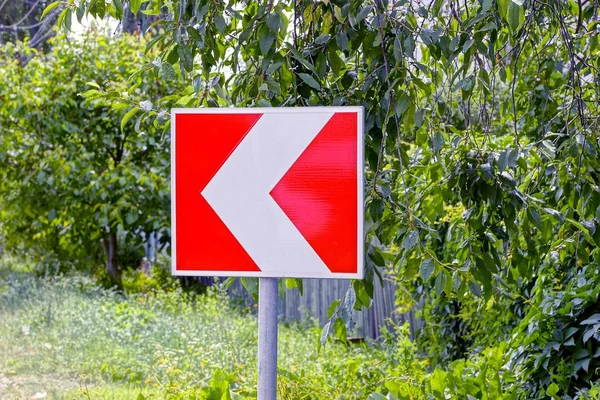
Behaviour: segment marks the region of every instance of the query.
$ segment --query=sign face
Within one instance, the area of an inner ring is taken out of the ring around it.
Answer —
[[[172,161],[172,273],[176,275],[336,278],[363,278],[363,111],[361,107],[308,107],[310,108],[172,109],[171,151]]]

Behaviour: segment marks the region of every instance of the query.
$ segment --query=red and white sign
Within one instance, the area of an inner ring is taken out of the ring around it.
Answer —
[[[363,112],[361,107],[311,107],[307,108],[193,109],[173,109],[172,114],[172,273],[177,275],[331,278],[363,278]]]

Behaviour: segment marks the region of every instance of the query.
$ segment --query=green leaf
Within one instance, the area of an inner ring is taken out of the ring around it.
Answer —
[[[177,63],[179,61],[179,57],[178,50],[179,46],[180,45],[176,44],[167,55],[166,60],[167,62],[173,65]]]
[[[356,300],[354,305],[354,309],[360,310],[364,307],[369,308],[371,304],[371,298],[368,293],[362,281],[355,280],[352,285],[354,292],[356,296]]]
[[[345,309],[347,313],[350,313],[355,306],[356,308],[357,298],[356,293],[354,287],[354,285],[350,285],[348,288],[344,297],[343,304],[343,309]]]
[[[274,80],[270,79],[268,79],[266,83],[267,83],[269,90],[276,94],[278,94],[281,92],[281,88],[278,82]]]
[[[303,81],[311,87],[318,90],[321,88],[318,82],[311,76],[305,73],[299,73],[298,75],[302,80]]]
[[[266,74],[269,75],[277,71],[284,63],[282,62],[277,62],[270,65],[269,66],[266,70]]]
[[[187,26],[186,29],[188,33],[194,40],[199,41],[201,42],[203,39],[198,30],[191,26]],[[156,37],[161,37],[159,36],[158,36]]]
[[[509,153],[508,150],[504,150],[499,154],[497,162],[499,171],[502,172],[506,170],[508,166],[508,157]]]
[[[403,59],[402,46],[402,45],[400,41],[400,36],[396,36],[393,43],[393,52],[394,58],[396,61],[396,63],[401,63]]]
[[[588,328],[585,332],[582,338],[583,343],[585,344],[597,331],[598,325],[596,325],[596,326]]]
[[[347,51],[348,49],[348,44],[349,44],[347,35],[344,31],[340,31],[336,36],[336,42],[340,50]]]
[[[511,0],[508,10],[508,19],[509,25],[512,31],[515,32],[518,30],[524,21],[524,14],[523,7],[512,1]]]
[[[102,19],[105,17],[106,13],[106,5],[105,0],[96,0],[96,13],[99,18]]]
[[[167,81],[172,81],[177,79],[177,76],[175,71],[172,65],[168,62],[164,62],[161,67],[160,72],[160,74],[161,78]]]
[[[473,281],[469,281],[468,285],[470,290],[476,297],[480,297],[482,292],[481,293],[481,289],[480,285]]]
[[[579,222],[574,220],[571,218],[565,218],[565,220],[577,228],[583,233],[586,240],[590,245],[595,246],[595,243],[589,231],[584,225]]]
[[[434,287],[435,290],[437,295],[441,295],[441,294],[444,290],[444,288],[446,284],[447,277],[445,272],[442,272],[437,275],[435,280]]]
[[[321,45],[325,44],[330,40],[331,36],[330,34],[324,34],[317,37],[314,42],[317,45]]]
[[[433,150],[437,153],[439,153],[442,148],[444,144],[444,138],[443,136],[440,132],[436,132],[433,137]]]
[[[395,110],[396,116],[401,117],[404,113],[410,107],[412,103],[412,99],[407,94],[403,93],[396,103]]]
[[[581,359],[578,361],[576,363],[574,368],[575,372],[577,372],[582,369],[587,372],[589,368],[589,363],[590,365],[591,358],[584,358],[586,359]]]
[[[551,159],[554,159],[556,155],[556,148],[555,146],[551,141],[547,140],[543,140],[542,142],[543,146],[539,148],[542,152],[543,151],[546,156]]]
[[[343,61],[342,60],[338,55],[336,50],[331,46],[330,46],[328,51],[329,61],[334,75],[338,75],[343,65]]]
[[[458,290],[460,287],[462,283],[462,281],[460,275],[456,272],[458,272],[457,270],[454,274],[452,281],[452,287],[454,290]]]
[[[120,128],[121,126],[121,131],[123,131],[125,126],[130,119],[139,111],[139,107],[135,106],[129,110],[124,116],[121,121]]]
[[[542,227],[542,221],[538,211],[532,207],[528,207],[527,210],[528,219],[539,229],[543,228]]]
[[[334,14],[337,20],[341,23],[342,23],[345,21],[345,17],[342,15],[342,11],[340,7],[338,5],[334,5]]]
[[[193,69],[193,58],[189,48],[180,42],[177,47],[177,53],[179,56],[179,58],[183,65],[186,71],[191,72]]]
[[[203,5],[197,13],[196,16],[197,21],[202,21],[207,14],[210,9],[210,7],[212,3],[210,2],[205,2],[207,3]]]
[[[275,40],[275,35],[271,32],[267,31],[267,32],[262,31],[260,35],[259,40],[259,44],[261,52],[264,55],[268,54]]]
[[[241,280],[242,284],[244,287],[252,297],[256,303],[258,300],[258,289],[259,283],[257,278],[252,278],[242,277]]]
[[[378,248],[374,247],[372,253],[369,253],[369,256],[374,263],[378,266],[385,266],[385,260],[382,253],[381,252]]]
[[[131,211],[129,212],[128,212],[125,219],[127,223],[128,224],[130,225],[136,222],[138,218],[138,214],[136,212],[132,211]]]
[[[585,320],[581,322],[581,325],[592,325],[596,324],[600,322],[600,313],[597,313],[593,315]]]
[[[304,58],[303,58],[302,54],[292,47],[288,47],[288,49],[292,52],[292,56],[297,60],[307,69],[313,71],[315,68],[311,63]]]
[[[142,0],[130,0],[130,10],[133,14],[137,14],[138,11],[141,5]]]
[[[441,370],[437,369],[435,369],[431,378],[430,382],[432,390],[442,394],[445,392],[446,384],[446,379],[447,373]]]
[[[327,339],[330,333],[331,327],[331,321],[330,321],[326,323],[326,324],[323,328],[322,333],[320,339],[320,343],[323,347],[327,343]]]
[[[144,53],[144,54],[148,53],[149,50],[160,41],[162,41],[166,38],[164,36],[160,35],[156,35],[153,39],[148,42],[145,48]]]
[[[269,31],[273,33],[274,35],[278,33],[280,24],[280,18],[278,14],[276,13],[272,13],[270,14],[269,14],[266,20],[266,23],[269,29]]]
[[[117,19],[122,19],[123,15],[123,6],[121,0],[113,0],[113,4],[117,13]]]
[[[221,283],[221,287],[227,289],[229,289],[233,284],[236,281],[237,277],[228,277]]]
[[[435,264],[433,260],[434,259],[428,258],[421,263],[420,268],[420,274],[422,278],[425,282],[429,280],[433,273],[435,268]]]
[[[95,89],[91,89],[87,91],[82,93],[81,92],[81,96],[87,99],[91,99],[100,97],[102,94],[103,93]]]
[[[266,99],[261,99],[256,103],[261,107],[272,107],[272,104]]]
[[[498,28],[495,22],[490,22],[488,23],[480,29],[480,32],[486,32],[484,31],[494,30]],[[478,41],[475,43],[484,47],[478,47],[483,54],[487,53],[486,52],[485,49],[486,49],[482,42]]]
[[[82,2],[78,8],[77,6],[76,12],[76,16],[79,23],[81,23],[85,12],[85,3]]]
[[[346,326],[344,322],[341,318],[337,318],[334,324],[334,332],[336,337],[343,342],[347,342],[347,331]]]
[[[546,394],[550,396],[555,400],[559,400],[560,398],[558,395],[559,390],[560,390],[559,386],[555,383],[551,383],[546,390]]]
[[[486,12],[490,8],[493,3],[493,0],[483,0],[482,5],[482,12]]]
[[[335,299],[330,305],[328,309],[327,316],[328,319],[331,319],[338,306],[340,302],[340,299]]]
[[[72,10],[71,9],[67,9],[63,12],[65,12],[64,25],[67,31],[70,31],[71,29],[72,14]]]
[[[286,289],[291,289],[289,290],[296,288],[299,292],[301,296],[302,294],[303,288],[303,284],[302,279],[298,278],[287,278],[283,281],[285,282]]]
[[[227,26],[227,24],[224,18],[221,13],[216,13],[214,17],[214,22],[215,26],[219,32],[219,33],[223,34],[224,33]]]
[[[55,1],[47,6],[43,11],[41,15],[40,19],[42,19],[49,13],[63,2],[61,1]]]
[[[408,233],[405,237],[402,244],[403,248],[407,251],[411,250],[419,240],[419,235],[418,231],[414,230]]]
[[[370,5],[361,9],[356,18],[356,23],[358,23],[367,17],[371,12],[373,8],[374,7]]]
[[[507,14],[508,8],[510,3],[512,3],[512,0],[498,0],[498,9],[500,18],[505,18]]]

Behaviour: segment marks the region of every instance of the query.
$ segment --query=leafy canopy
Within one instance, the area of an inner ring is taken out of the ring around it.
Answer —
[[[143,41],[133,36],[111,38],[95,34],[87,34],[71,44],[62,37],[54,40],[52,50],[45,55],[29,48],[25,44],[5,45],[5,54],[0,59],[0,95],[2,102],[0,121],[3,131],[0,141],[0,168],[3,178],[0,183],[1,225],[8,249],[19,249],[51,262],[76,263],[85,268],[98,262],[103,258],[100,244],[104,237],[112,232],[138,254],[146,232],[166,232],[168,238],[169,170],[168,143],[152,124],[134,118],[130,124],[120,124],[120,116],[127,120],[140,106],[140,96],[169,94],[169,86],[162,83],[143,80],[127,80],[143,61]],[[98,95],[103,88],[119,94],[119,101],[101,99]],[[29,58],[27,65],[20,65],[17,55]]]

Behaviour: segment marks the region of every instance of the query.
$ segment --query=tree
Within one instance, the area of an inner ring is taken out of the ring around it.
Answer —
[[[46,19],[39,21],[47,2],[41,0],[2,0],[0,3],[0,42],[23,40],[28,37],[31,47],[41,48],[45,46],[49,37],[53,35],[53,28],[56,22],[56,18],[59,13],[60,9],[52,10]]]
[[[3,105],[0,121],[4,131],[0,145],[0,169],[4,178],[0,185],[0,203],[2,207],[2,228],[9,249],[25,249],[37,256],[63,261],[69,260],[82,268],[89,268],[104,258],[110,283],[120,286],[122,268],[135,265],[124,265],[118,257],[128,251],[140,252],[145,233],[165,231],[169,216],[168,205],[168,145],[164,134],[157,135],[154,125],[134,119],[135,124],[124,124],[141,107],[149,110],[152,105],[139,99],[138,92],[160,94],[170,91],[168,84],[128,79],[142,61],[144,41],[134,36],[111,38],[90,34],[70,43],[62,37],[55,41],[49,54],[40,54],[21,45],[6,47],[8,55],[0,60],[0,91]],[[127,98],[110,104],[96,98],[101,88],[109,88],[115,92],[128,93]],[[21,66],[11,57],[16,51],[27,55],[32,59],[26,66]],[[119,243],[128,245],[119,249]]]
[[[158,20],[156,16],[147,15],[143,13],[147,3],[144,3],[139,5],[127,3],[123,5],[122,30],[125,33],[133,33],[146,32],[152,23]],[[132,6],[134,10],[138,9],[135,13],[131,11]]]
[[[600,207],[598,145],[599,97],[598,2],[551,0],[488,0],[464,2],[437,0],[431,2],[343,1],[246,2],[193,0],[177,2],[150,0],[144,13],[157,16],[156,35],[148,46],[157,49],[159,57],[140,66],[140,75],[159,72],[161,77],[180,76],[187,88],[167,98],[187,107],[252,106],[361,105],[365,107],[367,244],[366,279],[354,282],[346,298],[332,312],[332,322],[325,328],[324,337],[339,317],[349,324],[347,308],[368,306],[373,295],[373,280],[390,273],[402,287],[403,304],[410,304],[423,294],[437,300],[457,303],[456,319],[465,308],[486,309],[495,316],[511,313],[493,341],[510,340],[510,361],[525,384],[515,384],[524,396],[536,398],[547,394],[572,396],[594,379],[598,346],[597,295],[600,231]],[[62,12],[62,27],[73,13],[122,18],[119,1],[75,1]],[[486,345],[494,345],[484,334],[498,322],[474,312],[471,334]],[[142,120],[165,117],[167,107],[139,112]],[[432,328],[429,339],[440,339],[440,332]],[[130,1],[132,12],[141,1]],[[113,92],[105,91],[107,102]]]

